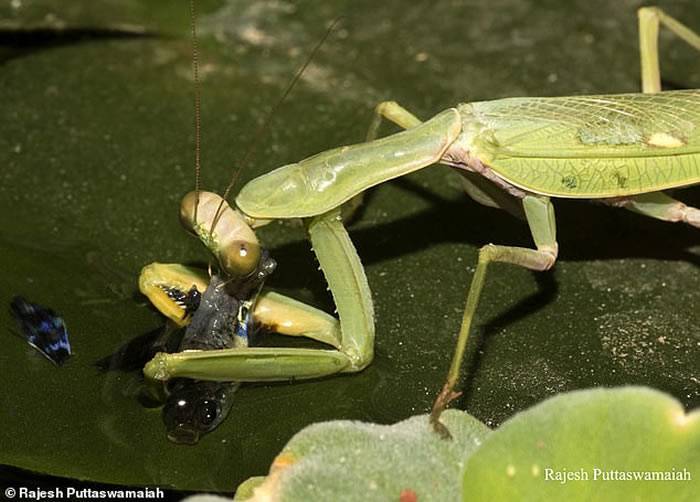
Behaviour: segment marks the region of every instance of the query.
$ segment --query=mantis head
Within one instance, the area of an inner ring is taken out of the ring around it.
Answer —
[[[203,191],[193,191],[188,193],[183,197],[180,208],[180,221],[185,229],[199,238],[216,258],[224,272],[233,279],[241,279],[249,277],[256,272],[264,272],[267,276],[274,268],[274,260],[271,265],[265,258],[258,240],[254,232],[240,212],[231,208],[229,204],[221,197],[215,193]]]

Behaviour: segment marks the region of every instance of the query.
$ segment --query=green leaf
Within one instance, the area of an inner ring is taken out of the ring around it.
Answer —
[[[572,501],[601,500],[619,501],[626,500],[696,500],[700,485],[697,475],[700,470],[700,410],[687,414],[678,401],[663,393],[650,389],[633,387],[620,389],[597,389],[562,394],[513,417],[487,438],[477,452],[467,460],[464,473],[463,500],[568,500]]]
[[[441,418],[452,434],[452,440],[446,440],[436,433],[429,424],[427,415],[416,416],[390,426],[347,421],[335,421],[311,425],[293,437],[276,458],[271,468],[271,473],[263,483],[248,480],[237,493],[236,500],[244,500],[253,494],[258,497],[267,494],[279,501],[334,500],[341,494],[345,501],[398,500],[400,496],[411,494],[418,500],[453,500],[459,497],[461,479],[464,463],[490,433],[487,427],[469,415],[456,410],[448,410]]]
[[[235,500],[278,500],[286,502],[336,499],[342,495],[342,500],[398,500],[402,494],[409,500],[458,500],[470,501],[507,500],[679,500],[696,500],[700,483],[695,475],[700,468],[700,412],[686,414],[681,405],[668,395],[648,388],[627,387],[615,389],[597,389],[564,393],[518,414],[493,432],[464,412],[449,409],[442,418],[454,437],[450,442],[442,439],[432,430],[425,415],[417,416],[391,426],[339,421],[311,425],[293,437],[276,458],[266,479],[255,478],[247,481],[237,491]]]
[[[246,500],[254,496],[255,489],[259,487],[265,480],[265,476],[256,476],[248,479],[241,483],[236,490],[234,501]]]

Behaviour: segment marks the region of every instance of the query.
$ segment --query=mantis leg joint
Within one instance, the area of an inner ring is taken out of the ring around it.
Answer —
[[[545,271],[551,269],[556,262],[558,255],[558,245],[556,242],[551,245],[545,245],[539,246],[537,250],[533,250],[488,244],[480,249],[478,263],[480,265],[487,265],[491,262],[502,262],[520,265],[526,268],[537,271]]]
[[[675,209],[673,217],[674,217],[674,221],[682,222],[698,228],[700,228],[700,209],[693,207],[687,205],[679,202],[673,209]]]

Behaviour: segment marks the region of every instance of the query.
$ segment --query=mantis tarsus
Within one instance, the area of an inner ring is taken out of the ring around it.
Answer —
[[[540,272],[551,268],[559,255],[552,198],[592,199],[666,221],[681,221],[700,228],[700,211],[675,200],[660,190],[700,184],[700,90],[661,92],[657,42],[660,24],[700,51],[700,36],[655,7],[638,10],[643,93],[546,98],[513,98],[463,104],[445,111],[424,123],[394,101],[377,105],[366,143],[334,149],[275,170],[248,183],[239,193],[233,210],[216,194],[202,193],[198,207],[190,195],[183,200],[183,223],[202,238],[231,280],[240,280],[256,270],[258,244],[252,229],[276,219],[303,218],[315,252],[333,293],[340,320],[278,295],[262,294],[253,314],[259,323],[273,325],[283,334],[302,335],[333,346],[335,350],[255,348],[159,354],[144,368],[147,377],[162,380],[181,376],[206,380],[263,381],[314,378],[338,373],[361,371],[373,358],[374,327],[370,291],[359,258],[342,223],[340,208],[370,187],[439,162],[454,167],[463,175],[465,191],[479,203],[517,213],[527,220],[535,245],[535,249],[489,244],[481,248],[467,299],[456,347],[446,381],[433,406],[431,421],[440,432],[447,433],[438,421],[441,411],[458,395],[455,391],[472,322],[490,263],[505,262]],[[164,284],[174,284],[186,291],[193,285],[202,291],[207,281],[191,270],[176,265],[147,267],[141,279],[141,288],[168,317],[182,323],[182,312],[163,292]],[[375,139],[383,118],[407,130],[388,137]],[[216,211],[204,207],[220,206]]]

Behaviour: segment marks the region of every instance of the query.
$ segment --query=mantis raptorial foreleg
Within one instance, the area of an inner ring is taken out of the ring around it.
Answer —
[[[336,318],[324,312],[293,299],[272,291],[263,290],[255,302],[254,319],[257,324],[274,333],[287,336],[308,338],[330,345],[338,350],[342,344],[342,338],[339,324]]]
[[[343,372],[356,372],[368,365],[373,356],[374,335],[373,312],[369,287],[360,260],[336,210],[308,220],[307,227],[313,247],[334,297],[340,319],[340,340],[336,339],[331,327],[320,334],[297,332],[289,327],[277,326],[283,334],[307,336],[337,346],[339,350],[298,349],[294,348],[238,348],[226,350],[188,351],[170,354],[158,353],[144,368],[145,376],[157,380],[167,380],[178,377],[215,381],[272,381],[315,378]],[[270,306],[277,311],[269,319],[281,319],[279,307]],[[291,305],[298,315],[299,306]],[[264,316],[260,321],[264,324],[269,324]],[[255,313],[264,315],[257,307]]]
[[[337,348],[341,346],[341,335],[338,320],[324,312],[281,294],[263,289],[254,303],[253,316],[256,324],[264,327],[278,334],[289,336],[301,336],[321,342]],[[151,263],[143,268],[139,280],[139,286],[142,293],[148,297],[154,306],[158,309],[178,327],[183,327],[190,323],[192,313],[196,308],[189,299],[194,289],[200,296],[207,288],[209,279],[203,270],[178,264]]]

